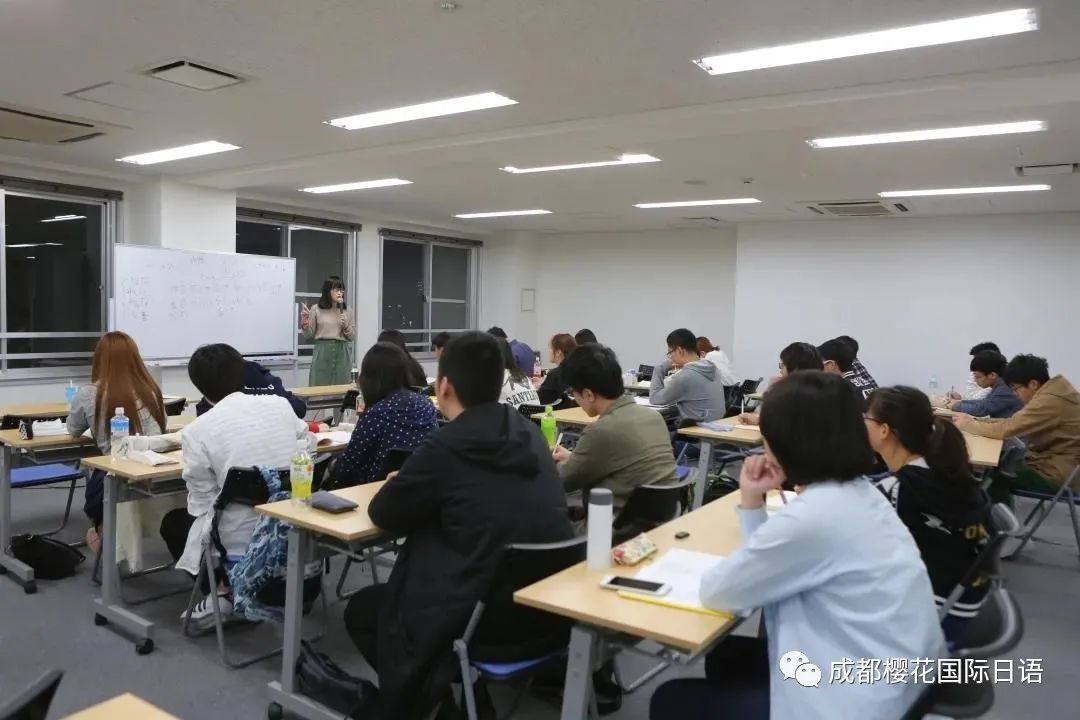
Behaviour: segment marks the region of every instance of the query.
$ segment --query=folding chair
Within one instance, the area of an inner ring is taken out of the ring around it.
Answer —
[[[641,485],[634,488],[625,504],[613,522],[614,538],[613,542],[617,544],[637,535],[651,530],[678,517],[686,511],[690,504],[690,489],[693,483],[688,476],[673,483],[667,484]]]
[[[644,381],[651,381],[654,371],[654,366],[641,364],[637,371],[637,379],[639,382]]]
[[[78,468],[59,463],[13,468],[10,472],[11,480],[11,487],[15,489],[39,487],[62,483],[68,483],[68,491],[63,518],[59,526],[54,529],[38,534],[48,536],[56,534],[65,528],[69,519],[74,493],[78,482],[86,477]]]
[[[221,491],[214,505],[209,542],[204,546],[202,567],[194,583],[181,630],[189,637],[196,637],[189,630],[191,617],[204,582],[209,583],[209,590],[219,653],[222,662],[227,668],[239,669],[280,654],[284,648],[280,646],[263,653],[236,660],[229,655],[224,634],[225,620],[220,605],[220,599],[215,586],[215,552],[219,557],[223,566],[240,558],[228,556],[219,534],[219,524],[222,512],[231,505],[236,504],[251,507],[266,503],[270,497],[261,472],[256,468],[231,468],[227,474]],[[305,609],[314,602],[316,594],[321,599],[324,622],[328,612],[325,593],[321,592],[321,574],[319,578],[305,579],[303,593]],[[260,601],[269,604],[284,604],[284,590],[280,587],[263,589],[259,596]],[[287,482],[288,473],[279,471]],[[321,637],[321,632],[314,639]]]
[[[730,416],[738,414],[743,411],[743,405],[744,401],[747,396],[756,392],[764,378],[759,378],[755,380],[750,379],[743,381],[741,385],[737,386],[733,386],[734,390],[727,399],[728,406],[725,415]]]
[[[1077,466],[1058,490],[1053,494],[1027,490],[1015,489],[1011,492],[1014,496],[1038,500],[1037,504],[1028,515],[1023,523],[1026,529],[1019,545],[1012,555],[1018,554],[1033,537],[1058,502],[1065,502],[1068,506],[1078,553],[1080,553],[1080,523],[1077,516],[1076,506],[1080,503],[1080,493],[1074,491],[1072,487],[1080,471],[1080,466]],[[1043,510],[1034,524],[1030,524],[1032,518],[1041,510]]]
[[[512,683],[519,682],[523,684],[506,717],[511,716],[528,690],[537,671],[546,664],[566,654],[571,622],[561,617],[515,604],[513,600],[514,592],[584,560],[587,537],[578,537],[571,540],[556,543],[511,545],[506,548],[487,596],[477,604],[461,637],[453,641],[453,650],[458,659],[465,708],[468,720],[478,720],[477,695],[487,698],[486,682]],[[522,634],[509,645],[502,645],[484,638],[484,615],[489,608],[500,615],[502,627],[512,627]],[[473,658],[497,658],[498,661],[477,660]]]
[[[167,401],[164,404],[165,416],[178,416],[182,414],[187,404],[187,398],[182,397]]]
[[[997,503],[991,507],[991,520],[993,535],[947,597],[939,610],[939,621],[944,622],[948,614],[963,595],[977,583],[986,581],[987,577],[1000,577],[1002,552],[1005,543],[1011,538],[1019,537],[1021,525],[1007,505]]]

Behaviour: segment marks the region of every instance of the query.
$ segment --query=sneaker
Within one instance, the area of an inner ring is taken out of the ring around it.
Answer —
[[[215,627],[213,602],[212,597],[208,595],[192,608],[189,627],[200,633],[209,631]],[[218,595],[218,606],[222,615],[222,621],[224,625],[229,622],[233,613],[233,605],[228,595]],[[186,610],[179,616],[182,622],[186,619],[188,614]]]

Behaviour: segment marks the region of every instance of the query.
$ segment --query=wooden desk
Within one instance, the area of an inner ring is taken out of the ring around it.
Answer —
[[[558,424],[577,426],[588,426],[595,422],[599,416],[593,417],[589,417],[582,408],[576,407],[563,410],[555,410],[553,413]],[[543,418],[546,413],[538,413],[531,416],[532,419],[539,420]]]
[[[963,434],[966,442],[971,463],[975,468],[996,468],[999,463],[1003,445],[1003,441],[979,436],[964,432]]]
[[[613,565],[610,570],[591,572],[583,562],[516,592],[513,598],[517,603],[576,620],[571,639],[562,712],[563,720],[586,717],[589,684],[599,637],[604,632],[616,632],[653,640],[683,653],[694,655],[705,651],[737,625],[737,620],[626,599],[613,592],[599,588],[600,579],[606,574],[635,575],[642,566],[629,568]],[[739,499],[738,493],[733,493],[647,533],[659,548],[658,556],[671,548],[679,548],[728,555],[742,544],[736,509]],[[675,540],[674,534],[685,530],[691,534],[685,540]]]
[[[649,381],[644,380],[631,383],[624,383],[624,389],[633,394],[649,394],[651,387],[651,382]]]
[[[68,416],[70,408],[66,403],[58,402],[56,403],[41,403],[19,404],[5,406],[0,409],[0,417],[13,416],[26,416],[38,418],[55,418]]]
[[[306,400],[313,400],[331,398],[343,399],[349,390],[355,390],[357,386],[350,384],[319,386],[313,386],[294,388],[289,391],[295,395]]]
[[[699,458],[695,481],[695,491],[692,505],[695,509],[701,507],[707,485],[707,478],[713,452],[715,446],[721,444],[732,444],[740,446],[752,447],[762,444],[762,436],[759,429],[751,429],[737,428],[724,432],[717,431],[698,426],[694,426],[678,430],[678,434],[684,437],[698,439],[700,443]],[[725,424],[738,425],[738,416],[731,416],[718,421]]]
[[[124,694],[71,715],[66,716],[65,720],[180,720],[174,716],[163,711],[149,703],[130,693]]]
[[[311,557],[313,539],[319,536],[330,537],[351,547],[372,545],[385,535],[371,522],[367,509],[372,498],[385,482],[376,482],[332,492],[357,503],[358,509],[339,514],[321,512],[290,500],[262,505],[255,508],[258,513],[271,516],[290,523],[285,601],[281,680],[269,682],[268,689],[273,712],[268,715],[280,717],[282,709],[309,720],[336,720],[342,714],[330,710],[316,701],[298,692],[295,679],[295,665],[301,646],[304,567]]]

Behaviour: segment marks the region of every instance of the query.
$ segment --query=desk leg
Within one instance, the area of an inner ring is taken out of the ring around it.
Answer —
[[[708,475],[713,449],[713,444],[711,440],[702,438],[700,444],[699,459],[697,471],[697,476],[695,479],[695,491],[692,505],[693,509],[699,509],[702,505],[707,487]]]
[[[21,585],[27,594],[36,593],[36,584],[33,569],[17,559],[10,553],[12,515],[11,510],[11,472],[14,465],[14,450],[6,445],[0,445],[0,574],[11,573],[13,579]]]
[[[303,600],[304,566],[310,555],[310,533],[295,527],[289,530],[285,605],[281,680],[272,682],[268,685],[271,704],[267,717],[281,718],[283,709],[308,720],[341,720],[341,713],[330,711],[319,703],[297,692],[295,685],[295,663],[301,649]]]
[[[592,694],[592,676],[595,664],[599,639],[595,630],[579,624],[574,626],[571,633],[561,716],[561,720],[584,720],[588,717]]]
[[[105,479],[103,506],[102,547],[101,597],[94,600],[95,624],[102,625],[113,624],[121,631],[135,638],[137,653],[141,655],[149,653],[153,648],[153,623],[123,607],[120,591],[119,569],[116,560],[117,507],[121,490],[121,480],[110,474]]]

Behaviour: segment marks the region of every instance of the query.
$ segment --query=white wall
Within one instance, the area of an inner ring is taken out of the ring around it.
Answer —
[[[1008,357],[1026,351],[1047,357],[1052,371],[1080,380],[1080,336],[1071,320],[1080,302],[1080,214],[1035,214],[977,217],[847,220],[745,225],[739,227],[734,359],[740,372],[768,376],[775,373],[779,350],[791,341],[805,340],[816,344],[840,334],[852,335],[861,343],[860,357],[881,384],[909,383],[925,389],[931,376],[937,376],[941,387],[962,386],[968,374],[969,348],[979,341],[996,341]]]
[[[532,232],[512,232],[485,240],[480,256],[480,310],[478,326],[481,330],[494,326],[502,327],[511,339],[518,338],[534,346],[537,341],[537,311],[521,311],[521,292],[525,289],[537,289],[538,237]]]
[[[209,188],[170,181],[161,181],[161,246],[182,249],[233,253],[236,247],[236,192]]]
[[[732,347],[736,249],[736,236],[733,227],[703,231],[694,230],[542,236],[537,244],[537,332],[532,338],[547,360],[547,343],[555,332],[574,333],[585,326],[595,331],[599,341],[614,348],[622,365],[635,368],[640,364],[654,364],[664,359],[666,334],[677,327],[687,327],[730,353]]]

